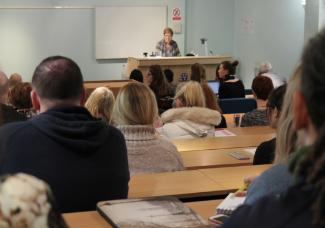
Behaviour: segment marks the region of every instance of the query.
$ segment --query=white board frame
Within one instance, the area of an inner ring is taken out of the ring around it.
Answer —
[[[154,51],[157,42],[163,38],[163,30],[167,23],[167,6],[107,6],[103,7],[95,7],[95,53],[96,59],[121,59],[129,57],[142,57],[144,52],[150,53]]]

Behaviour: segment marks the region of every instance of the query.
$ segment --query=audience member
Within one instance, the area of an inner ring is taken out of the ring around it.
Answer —
[[[262,198],[252,205],[246,205],[241,207],[233,213],[232,217],[226,221],[225,227],[302,227],[306,228],[311,227],[325,227],[325,210],[324,206],[325,188],[325,148],[324,144],[325,132],[325,105],[323,96],[325,89],[325,84],[324,65],[325,55],[324,47],[325,43],[325,30],[322,30],[318,35],[310,40],[304,50],[302,61],[301,82],[298,89],[293,96],[294,124],[295,129],[303,131],[305,134],[304,140],[305,146],[293,154],[290,164],[290,170],[296,178],[296,183],[285,192],[279,196],[270,195]]]
[[[138,69],[135,69],[131,71],[130,75],[130,79],[132,79],[139,82],[143,83],[143,76],[142,72]]]
[[[165,135],[169,138],[193,138],[210,136],[214,136],[215,129],[213,125],[218,125],[221,121],[221,115],[218,111],[206,108],[205,100],[203,91],[201,85],[197,82],[193,81],[189,81],[182,86],[175,96],[176,108],[168,110],[161,115],[161,118],[164,124],[160,132]]]
[[[32,101],[30,95],[30,94],[32,90],[31,84],[27,82],[23,83],[19,83],[10,90],[9,95],[9,102],[16,110],[18,112],[24,115],[28,118],[30,118],[36,115],[36,113],[34,109],[33,110]]]
[[[251,111],[244,114],[241,121],[241,127],[256,126],[264,126],[268,125],[268,122],[266,106],[268,97],[274,88],[271,79],[267,77],[263,76],[258,76],[256,77],[255,77],[252,83],[252,89],[253,95],[256,100],[257,104],[257,109],[255,109]]]
[[[128,152],[128,161],[131,175],[143,173],[166,172],[180,170],[184,169],[182,160],[175,146],[168,140],[156,133],[154,126],[154,121],[158,119],[158,111],[154,93],[146,86],[139,83],[129,83],[121,89],[117,97],[113,113],[114,121],[122,132],[125,138]]]
[[[145,81],[146,83],[151,89],[154,93],[157,101],[159,112],[160,113],[172,107],[172,100],[167,98],[169,97],[173,97],[175,92],[174,88],[170,86],[167,82],[165,77],[160,66],[161,65],[151,65],[147,74],[145,78],[146,79]]]
[[[294,93],[298,88],[300,81],[301,67],[299,66],[295,71],[287,86],[286,92],[284,98],[283,105],[280,116],[276,133],[277,136],[275,150],[275,156],[274,165],[269,169],[264,172],[251,183],[248,189],[246,199],[244,203],[251,204],[263,196],[269,194],[278,194],[284,191],[293,184],[293,179],[292,175],[288,172],[287,162],[289,157],[296,149],[299,144],[301,144],[298,139],[297,131],[293,128],[293,106],[292,102]]]
[[[0,126],[11,122],[22,121],[26,120],[27,119],[26,116],[19,113],[11,106],[7,105],[8,101],[9,87],[9,81],[7,77],[4,73],[5,72],[0,71],[0,108],[2,120],[0,122]]]
[[[18,174],[1,176],[0,181],[0,227],[7,228],[35,228],[39,227],[50,228],[64,228],[68,227],[60,214],[57,210],[51,191],[46,183],[30,175],[19,173]]]
[[[213,91],[206,81],[206,73],[205,69],[201,64],[197,63],[196,63],[191,66],[191,80],[199,82],[201,84],[204,94],[206,105],[207,108],[218,111],[220,113],[222,113],[222,111],[217,100],[217,98]],[[226,128],[227,124],[224,116],[222,114],[222,119],[221,123],[217,126],[215,127],[222,128]]]
[[[9,89],[11,89],[19,83],[22,83],[22,78],[20,74],[16,73],[12,74],[9,78]]]
[[[97,202],[102,200],[126,198],[128,193],[129,172],[128,168],[126,144],[123,136],[119,130],[104,123],[100,120],[93,118],[89,112],[82,106],[84,97],[83,78],[78,65],[70,59],[62,56],[54,56],[45,59],[38,65],[32,78],[32,90],[31,95],[34,108],[40,112],[40,114],[26,122],[8,124],[0,128],[0,174],[20,172],[31,174],[46,181],[52,189],[57,201],[60,212],[67,212],[89,210],[95,210]]]
[[[85,106],[92,115],[93,116],[100,119],[104,121],[105,123],[110,124],[111,120],[112,112],[115,99],[114,95],[112,91],[106,87],[98,87],[91,93],[87,100],[85,104]]]
[[[282,109],[282,105],[284,96],[286,89],[286,84],[283,85],[275,89],[270,93],[267,104],[267,114],[271,128],[276,129],[278,125],[278,123]],[[259,145],[256,150],[253,161],[253,165],[266,164],[270,164],[273,162],[275,154],[276,139],[275,137],[272,139],[264,142]]]
[[[219,92],[218,94],[220,99],[229,98],[240,98],[245,97],[245,90],[243,82],[237,78],[236,78],[235,74],[237,65],[238,65],[238,61],[231,62],[227,61],[222,61],[218,66],[218,72],[217,76],[219,77],[220,83]]]
[[[166,69],[163,71],[167,82],[168,83],[170,88],[172,88],[172,90],[175,94],[176,87],[176,86],[177,85],[173,84],[174,76],[174,72],[170,69]]]
[[[274,88],[276,88],[286,83],[286,80],[278,75],[272,72],[272,66],[270,62],[264,62],[260,64],[260,66],[258,76],[264,76],[269,77],[272,81]]]

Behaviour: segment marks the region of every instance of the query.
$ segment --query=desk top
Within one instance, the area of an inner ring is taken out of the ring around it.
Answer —
[[[70,228],[108,228],[112,227],[104,220],[104,218],[95,211],[88,211],[84,212],[66,213],[62,215]],[[185,203],[186,205],[195,211],[202,216],[206,220],[211,216],[215,214],[216,206],[220,204],[223,200],[209,200],[207,201],[200,201],[188,203]]]
[[[220,149],[238,148],[251,147],[257,147],[261,142],[266,141],[271,139],[275,136],[274,133],[269,133],[267,134],[256,134],[244,135],[240,135],[225,137],[212,137],[192,139],[176,139],[172,140],[179,152],[180,151],[205,150]]]
[[[190,170],[174,172],[137,175],[132,176],[129,185],[129,198],[135,198],[157,196],[175,196],[181,198],[189,198],[201,196],[222,195],[234,191],[242,186],[244,177],[258,174],[269,168],[272,165],[260,165],[256,166],[245,166],[210,169]]]
[[[248,148],[232,148],[230,149],[223,149],[205,150],[183,151],[180,152],[184,163],[184,165],[187,170],[192,169],[214,168],[223,167],[239,166],[248,165],[252,165],[253,159],[253,154],[250,153],[244,150]],[[240,160],[233,157],[228,154],[235,151],[242,154],[246,155],[250,158],[246,160]]]
[[[129,185],[129,198],[136,198],[154,196],[169,196],[171,195],[183,198],[192,197],[212,195],[220,186],[213,181],[202,173],[196,170],[187,170],[185,171],[172,172],[164,173],[159,173],[138,175],[132,176]]]
[[[225,193],[225,194],[236,190],[243,185],[243,178],[251,176],[258,175],[265,170],[271,167],[273,165],[255,165],[253,166],[230,167],[221,168],[205,169],[201,169],[197,171],[199,171],[211,179],[221,187],[217,190],[219,190],[220,194]]]

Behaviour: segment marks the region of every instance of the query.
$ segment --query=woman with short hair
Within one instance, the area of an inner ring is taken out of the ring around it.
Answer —
[[[113,106],[115,101],[115,99],[114,95],[112,91],[105,87],[98,87],[91,93],[87,100],[85,104],[85,106],[88,110],[93,116],[101,119],[108,124],[111,122],[111,118]]]

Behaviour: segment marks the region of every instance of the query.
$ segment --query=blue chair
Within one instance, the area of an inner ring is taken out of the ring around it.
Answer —
[[[245,113],[251,111],[257,108],[257,104],[255,99],[251,98],[231,98],[229,99],[221,99],[220,98],[219,103],[221,110],[222,108],[223,114]]]

